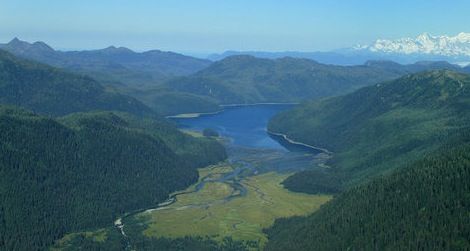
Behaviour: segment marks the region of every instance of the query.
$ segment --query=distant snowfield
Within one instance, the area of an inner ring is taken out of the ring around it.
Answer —
[[[470,66],[470,62],[456,62],[454,63],[462,67]]]
[[[371,52],[380,53],[409,54],[428,54],[442,56],[470,56],[470,33],[462,32],[455,36],[449,36],[445,35],[441,36],[434,36],[427,33],[423,33],[415,38],[404,38],[393,40],[379,39],[370,45],[363,45],[355,46],[354,49],[359,50],[367,50]]]

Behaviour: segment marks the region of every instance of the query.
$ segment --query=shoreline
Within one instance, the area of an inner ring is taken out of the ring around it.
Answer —
[[[172,115],[165,116],[165,118],[170,119],[183,119],[196,118],[207,115],[213,115],[218,114],[226,110],[224,108],[242,107],[249,106],[270,105],[297,105],[301,103],[278,103],[272,102],[274,103],[261,103],[241,104],[224,104],[218,105],[223,109],[218,111],[212,112],[205,112],[197,113],[199,112],[189,113],[184,113]]]
[[[165,116],[165,118],[170,119],[178,119],[193,118],[197,118],[201,116],[208,115],[214,115],[222,112],[226,110],[221,109],[223,110],[220,110],[215,112],[211,112],[193,113],[184,113],[172,115]]]
[[[295,102],[289,103],[290,102],[284,103],[271,102],[268,102],[264,103],[250,103],[246,104],[242,103],[238,104],[222,104],[218,106],[225,107],[240,107],[249,106],[266,105],[296,105],[300,104],[299,102]]]
[[[273,135],[281,137],[289,143],[294,145],[298,145],[316,150],[320,151],[326,154],[330,155],[333,153],[328,150],[324,148],[316,147],[302,142],[296,141],[290,138],[285,134],[281,133],[278,133],[267,130],[267,133]]]

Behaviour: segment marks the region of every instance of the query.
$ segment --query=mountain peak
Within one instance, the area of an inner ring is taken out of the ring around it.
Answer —
[[[461,41],[470,41],[470,33],[460,32],[462,33],[460,33],[455,37]]]
[[[426,41],[424,40],[429,40],[431,39],[431,35],[429,33],[425,32],[421,34],[417,37],[418,40],[422,40]]]
[[[41,41],[36,41],[38,42],[34,42],[32,46],[38,49],[52,51],[54,51],[54,49],[47,44]]]
[[[32,44],[28,42],[24,41],[21,40],[16,37],[15,38],[5,45],[9,49],[15,51],[19,53],[22,53],[26,51],[31,52],[31,50],[36,51],[53,51],[55,50],[45,43],[40,41],[35,42]]]
[[[12,46],[20,46],[31,45],[28,42],[24,41],[21,40],[16,37],[12,39],[7,45]]]
[[[110,46],[104,49],[102,49],[103,52],[116,53],[122,53],[133,52],[133,51],[125,47],[117,47],[113,45]]]
[[[21,41],[16,37],[15,37],[8,43],[17,43]]]

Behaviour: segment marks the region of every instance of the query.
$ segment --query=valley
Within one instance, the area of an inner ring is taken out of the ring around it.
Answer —
[[[116,220],[115,226],[127,243],[130,249],[134,248],[138,238],[177,239],[190,237],[195,238],[206,238],[222,245],[227,237],[251,250],[258,250],[263,248],[267,241],[267,236],[263,231],[274,223],[275,219],[296,216],[305,216],[312,213],[333,197],[329,194],[320,194],[314,195],[292,192],[283,187],[282,182],[288,177],[296,172],[324,165],[326,153],[291,144],[286,140],[271,138],[266,129],[269,118],[281,111],[292,107],[292,105],[281,105],[263,105],[231,107],[220,113],[195,117],[174,119],[185,133],[198,137],[202,128],[215,128],[222,134],[218,140],[224,144],[229,159],[218,164],[198,169],[199,177],[198,181],[187,188],[170,194],[168,199],[155,207],[139,210]],[[78,234],[70,234],[60,241],[59,247],[63,247],[74,241]],[[95,233],[82,235],[87,239],[96,241],[102,229]],[[292,151],[285,148],[289,143]],[[257,114],[256,120],[252,115]],[[252,118],[249,122],[246,118]]]
[[[184,1],[42,1],[14,0],[0,3],[0,251],[382,251],[470,251],[470,34],[468,30],[470,1],[346,1]]]

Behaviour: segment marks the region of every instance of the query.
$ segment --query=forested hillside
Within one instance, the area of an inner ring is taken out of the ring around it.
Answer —
[[[292,110],[284,112],[273,118],[269,125],[270,131],[285,133],[292,139],[328,149],[333,152],[333,157],[328,164],[331,168],[325,171],[328,176],[334,176],[344,185],[360,182],[365,178],[388,172],[392,169],[417,160],[446,143],[461,143],[463,135],[470,129],[470,76],[449,71],[433,71],[406,76],[397,80],[363,88],[349,95],[304,104]],[[322,180],[316,173],[305,172],[294,175],[285,181],[286,186],[298,191],[314,192],[312,180]]]
[[[430,156],[413,164],[403,163],[404,167],[399,171],[387,176],[378,178],[371,182],[352,189],[340,195],[311,216],[278,220],[272,228],[266,230],[270,240],[265,250],[294,250],[299,251],[308,250],[470,250],[470,145],[466,144],[459,147],[449,146],[441,148]],[[465,139],[470,139],[468,130]]]
[[[129,95],[135,97],[159,114],[164,115],[172,115],[190,113],[202,113],[219,111],[223,109],[215,99],[205,96],[197,95],[189,93],[169,90],[166,88],[150,88],[152,89],[136,90],[130,91]]]
[[[232,56],[216,62],[204,69],[192,75],[173,79],[166,82],[167,87],[177,91],[186,92],[213,98],[223,104],[238,103],[275,102],[297,102],[307,99],[312,99],[344,94],[359,88],[399,77],[409,73],[433,69],[443,69],[462,70],[460,67],[443,62],[422,62],[411,65],[402,65],[387,61],[370,61],[363,65],[355,66],[341,66],[321,64],[308,59],[284,58],[274,60],[264,59],[241,55],[243,56]]]
[[[173,191],[182,189],[198,179],[196,168],[225,159],[225,150],[220,144],[209,139],[197,139],[181,133],[165,122],[148,119],[140,119],[131,115],[104,112],[73,114],[57,120],[40,116],[15,107],[0,106],[0,250],[43,250],[66,233],[108,226],[120,215],[133,210],[152,206],[164,200]]]
[[[196,138],[180,132],[175,126],[166,120],[146,117],[138,117],[127,113],[117,112],[105,112],[75,113],[59,118],[58,121],[71,128],[80,128],[82,124],[93,123],[100,121],[110,122],[114,123],[118,120],[125,127],[150,135],[161,140],[175,153],[182,159],[189,160],[189,164],[195,167],[202,167],[219,161],[225,158],[225,151],[223,146],[217,141],[204,137]]]
[[[94,80],[87,76],[68,73],[62,70],[38,63],[18,58],[7,52],[0,50],[0,103],[25,107],[36,112],[56,116],[64,115],[73,112],[99,110],[113,110],[127,112],[140,115],[153,113],[151,109],[135,99],[115,92],[107,91],[104,87]]]

